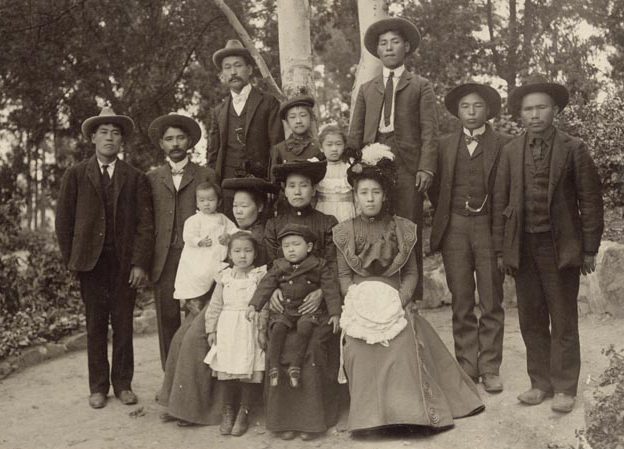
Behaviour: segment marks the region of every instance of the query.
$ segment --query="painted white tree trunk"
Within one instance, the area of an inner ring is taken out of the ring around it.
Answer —
[[[351,97],[351,111],[353,111],[360,86],[371,79],[379,73],[381,69],[381,63],[378,58],[369,53],[364,46],[364,36],[367,29],[371,24],[381,19],[388,17],[388,7],[387,0],[357,0],[361,50],[360,60],[357,69]]]
[[[303,88],[307,93],[314,96],[315,92],[310,31],[310,7],[309,0],[277,0],[279,50],[282,85],[282,90],[286,97],[291,97],[300,93]]]

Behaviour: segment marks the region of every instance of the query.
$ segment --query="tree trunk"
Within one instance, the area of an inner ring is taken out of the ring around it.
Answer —
[[[351,111],[353,111],[360,86],[371,79],[379,73],[382,65],[379,59],[368,52],[364,46],[364,36],[367,29],[371,24],[381,19],[388,17],[388,7],[387,0],[358,0],[358,18],[360,34],[360,41],[361,45],[360,58],[357,69],[351,96]]]
[[[309,0],[278,0],[277,5],[279,40],[279,49],[282,89],[287,98],[299,95],[303,89],[310,95],[315,96],[315,89],[310,31],[310,7]]]

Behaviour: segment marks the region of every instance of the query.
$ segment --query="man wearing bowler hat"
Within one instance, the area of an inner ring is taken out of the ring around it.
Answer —
[[[416,251],[420,273],[415,297],[422,298],[422,196],[430,187],[436,168],[437,157],[436,142],[438,124],[435,107],[435,96],[430,82],[424,78],[410,72],[404,67],[405,59],[417,49],[421,36],[413,23],[401,18],[387,18],[374,23],[367,29],[364,40],[365,48],[383,63],[382,73],[360,87],[353,113],[349,135],[349,146],[358,150],[370,143],[379,142],[388,145],[397,157],[398,183],[395,195],[396,214],[418,223],[418,240]]]
[[[491,200],[501,148],[511,137],[497,133],[487,122],[499,113],[501,106],[501,98],[497,91],[489,86],[477,83],[465,83],[454,88],[445,96],[445,104],[449,112],[459,118],[461,127],[440,139],[436,179],[430,193],[431,200],[435,207],[430,243],[432,252],[441,250],[449,289],[452,295],[453,331],[456,358],[464,370],[477,384],[480,377],[487,392],[500,392],[504,388],[498,373],[502,360],[504,320],[504,312],[502,307],[504,275],[499,274],[491,236]],[[478,287],[480,318],[475,315],[475,287]]]
[[[149,125],[148,134],[152,144],[164,151],[166,160],[164,164],[148,173],[148,178],[151,185],[154,211],[155,237],[154,255],[151,270],[151,280],[154,284],[161,362],[164,368],[171,341],[181,322],[179,301],[173,299],[174,284],[183,245],[183,228],[185,220],[196,212],[195,187],[204,181],[215,182],[215,172],[207,167],[202,167],[189,160],[189,153],[201,138],[201,129],[198,123],[191,118],[180,114],[171,113],[157,118]],[[185,307],[197,308],[197,304],[190,302]]]
[[[279,115],[279,101],[270,94],[264,93],[249,83],[253,72],[253,60],[248,50],[237,40],[229,40],[225,47],[215,52],[212,60],[220,72],[220,81],[230,89],[230,94],[214,109],[211,120],[208,150],[208,165],[214,169],[219,182],[226,178],[231,178],[252,175],[263,178],[269,178],[270,148],[284,139],[283,127]],[[226,190],[223,203],[224,213],[231,217],[232,194]]]
[[[134,123],[129,117],[115,114],[110,108],[104,108],[98,116],[87,119],[82,125],[82,134],[96,146],[94,156],[69,168],[63,177],[57,204],[55,227],[60,249],[65,262],[70,270],[77,272],[86,316],[90,396],[89,403],[92,408],[104,408],[111,383],[115,394],[124,405],[136,404],[137,398],[131,388],[134,367],[132,333],[136,289],[146,281],[153,249],[153,217],[149,182],[144,174],[117,157],[119,151],[134,129]],[[110,373],[107,352],[107,340],[109,320],[112,326],[113,353]]]
[[[514,139],[503,148],[494,192],[493,209],[493,226],[494,242],[500,268],[515,276],[520,327],[527,353],[527,368],[532,388],[518,396],[519,401],[528,405],[539,405],[546,397],[555,395],[551,407],[556,412],[570,412],[574,406],[580,368],[580,352],[577,304],[580,273],[587,274],[593,272],[603,230],[603,207],[601,182],[593,161],[584,143],[553,126],[553,119],[568,103],[569,94],[565,86],[534,77],[531,81],[513,90],[509,98],[510,109],[521,117],[526,133]]]

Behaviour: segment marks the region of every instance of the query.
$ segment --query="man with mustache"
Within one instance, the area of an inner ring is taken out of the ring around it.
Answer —
[[[183,229],[184,221],[196,212],[195,188],[199,184],[207,181],[214,182],[215,178],[214,171],[207,167],[202,167],[189,160],[189,154],[201,137],[201,129],[198,123],[190,117],[172,113],[157,118],[149,125],[148,134],[151,142],[165,153],[166,160],[164,164],[148,173],[148,178],[151,185],[155,227],[155,239],[154,254],[151,270],[151,281],[153,282],[159,337],[161,364],[164,369],[172,338],[181,323],[179,302],[173,298],[174,284],[183,245]],[[191,300],[185,307],[199,311],[198,305]]]
[[[431,185],[437,164],[437,148],[436,141],[438,125],[435,106],[436,100],[430,81],[409,71],[404,66],[407,57],[415,51],[420,41],[420,35],[415,25],[405,19],[394,17],[375,22],[367,29],[364,40],[365,48],[383,63],[382,73],[361,86],[352,115],[349,137],[349,147],[360,150],[365,145],[377,142],[388,145],[396,156],[398,171],[397,189],[392,199],[397,214],[418,224],[418,242],[415,249],[419,268],[419,280],[414,297],[419,300],[422,296],[422,214],[423,196]]]
[[[565,86],[536,78],[512,91],[509,98],[510,110],[521,117],[526,133],[509,142],[502,150],[493,196],[493,237],[499,268],[515,277],[520,328],[527,352],[527,368],[532,388],[518,396],[519,402],[535,406],[554,394],[551,410],[564,413],[573,411],[580,369],[580,352],[577,303],[580,273],[589,274],[595,270],[595,256],[598,252],[604,224],[601,181],[593,161],[583,141],[564,133],[553,125],[554,117],[568,104],[569,94]]]
[[[249,83],[253,72],[253,61],[249,52],[238,40],[229,40],[225,47],[215,52],[213,56],[213,62],[220,71],[220,81],[230,89],[230,94],[214,109],[211,120],[207,157],[209,166],[214,168],[218,183],[223,179],[252,175],[262,178],[269,178],[270,148],[284,139],[283,127],[279,115],[279,101],[270,94],[264,93]],[[224,191],[223,210],[231,218],[232,191]]]

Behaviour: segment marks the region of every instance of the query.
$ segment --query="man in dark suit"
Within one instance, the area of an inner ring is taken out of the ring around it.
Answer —
[[[429,81],[406,70],[404,64],[407,57],[415,51],[420,41],[419,31],[411,22],[400,18],[389,18],[373,23],[366,31],[364,42],[368,51],[380,59],[383,64],[382,74],[361,86],[353,112],[349,134],[349,146],[359,150],[365,145],[377,142],[387,144],[397,156],[398,184],[393,200],[397,215],[410,219],[418,224],[418,240],[416,251],[420,272],[419,281],[415,294],[416,298],[422,298],[422,196],[429,188],[436,170],[437,156],[436,142],[438,126],[433,89]]]
[[[223,49],[218,50],[213,56],[213,62],[220,71],[220,81],[230,89],[230,94],[214,109],[211,119],[207,158],[209,166],[215,170],[218,183],[224,179],[245,176],[249,174],[262,178],[269,178],[270,148],[284,139],[283,127],[279,115],[279,101],[271,95],[262,92],[249,83],[253,72],[252,58],[248,50],[237,40],[230,40]],[[231,217],[232,192],[224,192],[223,211]]]
[[[56,233],[64,260],[70,270],[77,272],[86,315],[90,396],[89,403],[93,408],[104,408],[111,382],[115,394],[123,404],[134,404],[138,401],[131,388],[134,367],[132,333],[136,289],[146,281],[153,249],[153,218],[149,184],[145,175],[117,157],[123,143],[133,131],[133,121],[127,116],[115,115],[111,109],[104,108],[99,116],[88,118],[82,125],[83,135],[95,145],[95,155],[89,159],[69,168],[62,179],[56,211]],[[109,381],[109,364],[107,354],[107,338],[109,319],[113,330],[113,355]]]
[[[495,132],[486,121],[498,115],[501,105],[501,98],[496,90],[486,85],[474,83],[466,83],[452,89],[445,97],[445,105],[449,111],[460,119],[461,128],[441,138],[439,142],[439,156],[436,179],[430,193],[435,209],[430,240],[431,252],[441,249],[446,273],[447,283],[452,295],[453,331],[456,358],[464,370],[477,384],[480,376],[487,392],[500,392],[504,388],[498,372],[502,361],[504,314],[502,306],[504,276],[499,273],[491,236],[491,199],[501,147],[511,138]],[[480,319],[475,314],[475,272],[479,296]]]
[[[166,163],[147,174],[151,187],[154,211],[155,239],[154,255],[151,270],[151,281],[153,282],[158,326],[161,362],[164,368],[171,341],[180,324],[180,303],[173,299],[174,284],[182,249],[184,245],[183,236],[184,221],[196,212],[196,201],[195,188],[199,183],[216,181],[214,171],[207,167],[202,167],[190,161],[188,154],[201,138],[201,129],[198,123],[189,117],[173,113],[156,118],[149,126],[148,133],[150,140],[164,152],[167,159]],[[198,304],[191,301],[184,306],[199,312]]]
[[[519,113],[527,132],[511,141],[503,148],[494,192],[493,211],[493,235],[500,268],[515,276],[520,327],[527,351],[527,368],[532,388],[517,397],[523,404],[536,405],[555,393],[551,409],[560,412],[570,412],[574,406],[580,368],[580,353],[577,304],[580,275],[593,272],[603,230],[603,205],[600,179],[592,159],[582,141],[563,132],[553,126],[554,116],[566,106],[569,96],[566,87],[537,78],[511,92],[509,100],[510,108]]]

